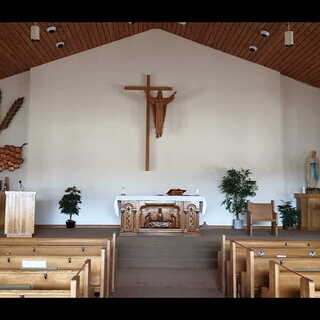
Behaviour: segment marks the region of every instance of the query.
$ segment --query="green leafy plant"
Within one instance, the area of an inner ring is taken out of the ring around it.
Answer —
[[[230,213],[233,213],[238,220],[240,214],[244,214],[246,210],[246,201],[247,197],[251,197],[255,196],[258,189],[256,181],[250,179],[251,171],[248,169],[242,169],[238,170],[234,169],[229,169],[226,174],[222,179],[222,183],[220,184],[219,188],[225,195],[225,199],[222,203]]]
[[[295,228],[298,225],[299,221],[299,216],[296,208],[292,206],[292,201],[280,201],[284,204],[280,205],[278,205],[278,209],[280,213],[280,216],[282,220],[282,224],[284,229],[288,229],[286,228],[291,227]]]
[[[80,209],[79,204],[82,203],[81,200],[81,191],[79,190],[74,186],[70,187],[65,190],[65,193],[62,198],[59,202],[59,209],[61,209],[60,213],[69,215],[70,216],[70,220],[72,220],[72,215],[79,215],[79,211]]]

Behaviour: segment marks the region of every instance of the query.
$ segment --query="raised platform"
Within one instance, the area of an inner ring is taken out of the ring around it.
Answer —
[[[141,228],[140,227],[139,232],[135,233],[131,232],[121,232],[120,231],[119,236],[137,236],[141,235],[160,236],[199,236],[201,232],[186,232],[185,233],[183,229],[179,229],[159,228]]]

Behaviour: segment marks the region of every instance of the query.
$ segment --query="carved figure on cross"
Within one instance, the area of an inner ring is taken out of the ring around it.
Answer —
[[[174,89],[170,87],[159,87],[150,85],[150,75],[146,75],[147,82],[145,86],[125,86],[124,89],[127,90],[140,90],[144,91],[146,99],[146,128],[145,161],[145,171],[149,171],[150,141],[150,105],[152,106],[154,117],[154,122],[156,130],[156,136],[157,138],[162,136],[163,127],[166,113],[166,108],[168,104],[174,99],[176,92],[173,93],[170,97],[164,98],[162,92],[163,91],[170,91]],[[150,96],[150,91],[159,91],[156,97]]]

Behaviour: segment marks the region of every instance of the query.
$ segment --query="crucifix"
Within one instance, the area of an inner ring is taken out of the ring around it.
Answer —
[[[162,136],[163,127],[166,111],[166,106],[174,99],[176,92],[174,92],[171,96],[167,98],[163,98],[162,91],[170,91],[174,88],[164,86],[160,87],[150,85],[150,76],[149,73],[146,77],[146,86],[125,86],[124,89],[127,90],[140,90],[144,91],[146,100],[146,126],[145,149],[145,171],[150,171],[150,160],[149,162],[150,154],[150,104],[153,110],[154,122],[156,130],[156,137],[158,138]],[[150,91],[159,91],[156,97],[150,96]]]

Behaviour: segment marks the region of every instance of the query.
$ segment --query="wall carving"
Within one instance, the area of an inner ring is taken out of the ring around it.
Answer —
[[[13,171],[19,168],[24,161],[22,154],[23,146],[24,146],[28,143],[26,143],[19,147],[11,145],[6,145],[2,147],[0,147],[0,171],[9,170],[9,171]]]
[[[0,124],[0,132],[5,129],[9,127],[10,124],[14,117],[21,107],[24,101],[24,97],[19,97],[21,98],[16,99],[12,105],[11,106],[6,115],[3,119]],[[0,89],[0,105],[2,100],[2,94]]]

